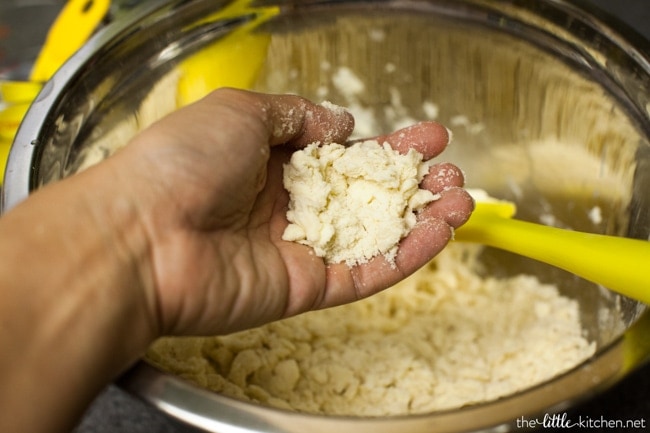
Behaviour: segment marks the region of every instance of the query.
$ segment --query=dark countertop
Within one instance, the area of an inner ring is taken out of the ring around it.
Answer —
[[[195,430],[175,422],[146,404],[124,392],[112,384],[100,394],[84,416],[74,433],[195,433]],[[650,431],[650,365],[637,371],[605,393],[567,412],[567,419],[574,421],[587,418],[594,420],[639,420],[645,423],[645,428],[624,430],[628,432],[640,431]],[[592,4],[614,15],[650,40],[650,0],[625,0],[621,1],[603,0],[582,0],[583,4]],[[543,431],[556,432],[567,431],[567,428],[544,428]],[[593,428],[584,428],[588,431],[618,431],[613,429]]]

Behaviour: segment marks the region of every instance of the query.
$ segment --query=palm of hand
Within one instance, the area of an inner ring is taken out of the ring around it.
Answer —
[[[452,237],[452,229],[467,220],[472,208],[471,198],[459,186],[463,184],[462,172],[447,164],[433,168],[422,185],[443,197],[420,213],[418,226],[401,243],[395,267],[379,256],[365,264],[352,267],[343,264],[327,265],[307,247],[280,239],[285,228],[288,196],[282,185],[282,164],[288,160],[290,147],[300,147],[317,140],[345,141],[352,128],[349,116],[333,113],[295,97],[273,97],[231,91],[217,93],[196,105],[173,115],[170,121],[149,133],[167,144],[154,152],[172,152],[174,158],[155,158],[161,161],[173,161],[173,165],[152,165],[155,176],[161,179],[174,179],[174,183],[162,183],[160,189],[151,194],[165,205],[148,218],[158,316],[164,333],[178,334],[231,332],[309,310],[336,305],[365,297],[391,285],[411,273],[440,251]],[[429,159],[444,150],[448,139],[446,131],[441,125],[428,123],[381,138],[400,151],[413,145]],[[454,176],[437,176],[443,171]],[[217,118],[222,127],[212,125]],[[209,125],[203,131],[198,125]]]

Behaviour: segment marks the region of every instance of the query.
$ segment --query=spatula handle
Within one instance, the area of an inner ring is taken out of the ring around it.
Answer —
[[[650,305],[650,241],[572,231],[498,216],[493,214],[476,212],[467,223],[456,231],[455,240],[480,243],[501,249],[544,262],[573,273],[581,277],[624,295]]]

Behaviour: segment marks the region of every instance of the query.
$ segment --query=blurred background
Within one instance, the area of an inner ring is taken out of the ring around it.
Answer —
[[[42,45],[50,25],[66,0],[0,0],[0,79],[22,80],[28,78],[32,64]],[[76,433],[185,433],[195,431],[178,424],[113,386],[109,386],[96,400],[77,428]],[[568,414],[569,419],[576,419],[580,416],[595,419],[618,420],[645,419],[645,428],[637,431],[648,431],[650,423],[650,365],[633,374],[608,392],[571,410]],[[615,25],[633,29],[640,37],[650,40],[650,0],[575,0],[584,7],[610,15]],[[128,14],[131,9],[141,2],[158,0],[112,0],[111,15]],[[544,431],[565,431],[567,429],[545,429]],[[588,429],[593,432],[606,430]]]
[[[0,4],[0,76],[9,79],[20,79],[28,76],[31,65],[38,53],[45,37],[47,30],[65,1],[61,0],[3,0]]]
[[[28,74],[31,63],[36,56],[42,44],[49,26],[66,0],[0,0],[0,76],[18,78],[24,77]],[[581,0],[575,2],[584,5],[591,5],[616,17],[650,39],[650,0]],[[111,13],[116,14],[126,13],[139,3],[157,0],[112,0],[111,5]]]
[[[0,0],[0,77],[7,79],[22,79],[28,76],[33,61],[36,57],[45,39],[48,29],[67,0]],[[128,13],[129,9],[147,0],[111,0],[111,14]]]

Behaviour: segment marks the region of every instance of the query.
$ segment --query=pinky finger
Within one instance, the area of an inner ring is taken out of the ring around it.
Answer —
[[[418,215],[418,222],[412,230],[400,243],[396,260],[396,265],[405,275],[409,275],[437,255],[448,243],[453,237],[453,230],[459,227],[467,221],[474,208],[474,202],[470,195],[462,188],[454,187],[441,192],[441,198],[425,207]]]

